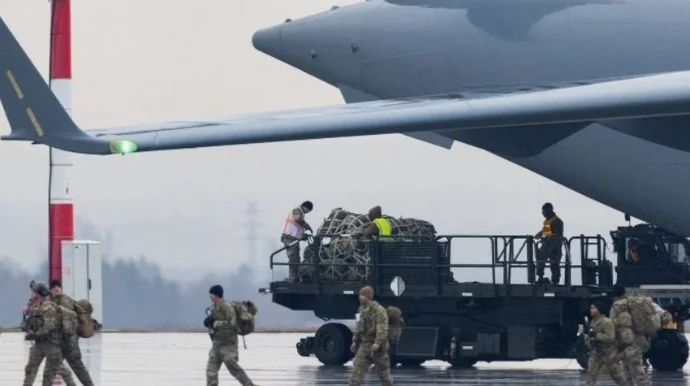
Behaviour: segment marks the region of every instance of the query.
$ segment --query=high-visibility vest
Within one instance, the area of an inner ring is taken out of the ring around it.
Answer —
[[[305,229],[299,224],[295,220],[291,210],[285,221],[283,231],[282,233],[285,235],[291,236],[298,239],[302,237],[304,233]],[[298,209],[303,217],[304,213],[299,206]]]
[[[382,217],[375,219],[374,222],[377,226],[379,230],[379,232],[378,236],[381,237],[390,236],[391,234],[391,228],[390,224],[388,220]]]
[[[553,236],[552,228],[551,225],[554,220],[558,218],[558,217],[554,215],[554,216],[550,218],[545,220],[543,224],[542,235],[542,237],[548,237]]]

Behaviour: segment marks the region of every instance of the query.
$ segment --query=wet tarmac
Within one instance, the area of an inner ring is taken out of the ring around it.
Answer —
[[[97,386],[150,386],[154,385],[181,386],[205,384],[205,369],[208,350],[210,346],[208,336],[201,334],[141,333],[106,333],[88,340],[82,340],[81,346],[85,361]],[[506,362],[480,363],[473,369],[457,370],[451,369],[443,362],[434,361],[426,362],[420,369],[395,369],[394,376],[396,385],[499,385],[564,386],[585,385],[585,375],[574,360],[539,360],[528,362]],[[262,386],[281,385],[347,385],[351,364],[341,368],[325,368],[314,358],[305,358],[298,356],[294,345],[303,334],[257,334],[246,337],[247,349],[240,348],[240,362],[255,383]],[[0,385],[21,385],[23,378],[23,371],[28,355],[29,344],[23,340],[23,334],[3,332],[0,336]],[[690,385],[690,364],[682,373],[652,373],[652,385],[667,386]],[[220,385],[235,385],[239,384],[223,369],[220,379]],[[607,375],[603,375],[596,385],[614,385]],[[366,385],[375,385],[379,384],[374,374],[369,374]],[[40,384],[40,374],[35,385]]]

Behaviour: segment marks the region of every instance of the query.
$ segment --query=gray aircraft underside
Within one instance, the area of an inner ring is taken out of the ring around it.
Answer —
[[[194,120],[82,131],[65,112],[4,22],[0,19],[0,97],[12,130],[3,140],[29,141],[84,154],[110,154],[309,139],[400,133],[449,149],[455,140],[487,150],[613,208],[685,235],[690,235],[690,202],[685,198],[690,186],[690,0],[372,0],[334,9],[258,31],[253,38],[255,48],[340,89],[347,105],[243,115],[211,120]]]

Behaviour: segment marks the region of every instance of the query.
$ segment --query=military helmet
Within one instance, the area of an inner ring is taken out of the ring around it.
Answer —
[[[32,291],[43,297],[49,296],[50,294],[48,287],[45,282],[37,282],[33,281],[30,285]]]

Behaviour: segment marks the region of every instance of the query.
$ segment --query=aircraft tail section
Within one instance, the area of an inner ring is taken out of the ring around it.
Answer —
[[[71,138],[76,139],[89,137],[84,132],[80,130],[62,106],[28,56],[2,19],[0,19],[0,98],[11,128],[11,134],[0,137],[4,140],[16,140],[33,141],[50,145],[51,140],[59,137],[64,139]]]

